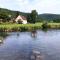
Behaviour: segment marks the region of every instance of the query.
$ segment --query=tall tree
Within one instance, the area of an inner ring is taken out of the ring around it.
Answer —
[[[35,11],[37,10],[32,10],[31,15],[31,19],[32,23],[35,23],[38,15],[39,14]]]
[[[19,11],[16,11],[16,16],[15,16],[16,18],[19,14]]]
[[[31,14],[28,14],[27,17],[27,21],[30,23],[32,23],[31,16]]]

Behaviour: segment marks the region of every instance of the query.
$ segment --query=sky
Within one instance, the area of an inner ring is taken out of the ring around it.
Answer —
[[[7,8],[7,9],[19,11],[24,12],[31,12],[31,10],[37,10],[38,14],[47,13],[60,14],[60,0],[0,0],[0,8]]]

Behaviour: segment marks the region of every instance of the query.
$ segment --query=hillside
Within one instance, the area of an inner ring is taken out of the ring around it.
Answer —
[[[60,15],[58,14],[52,14],[44,13],[46,14],[41,14],[37,17],[44,19],[45,20],[49,20],[60,19]]]
[[[50,14],[44,13],[46,14],[39,14],[38,17],[37,21],[38,19],[38,21],[42,20],[46,20],[50,21],[51,20],[60,19],[60,14]],[[26,16],[26,18],[29,13],[20,12],[18,11],[14,11],[2,8],[0,8],[0,14],[3,13],[4,14],[11,15],[11,18],[15,17],[17,12],[21,15]]]
[[[7,10],[9,9],[0,8],[0,14],[3,13],[3,14],[7,14],[12,16],[12,18],[15,17],[17,12],[19,12],[20,15],[27,16],[28,13],[21,12],[17,11]]]

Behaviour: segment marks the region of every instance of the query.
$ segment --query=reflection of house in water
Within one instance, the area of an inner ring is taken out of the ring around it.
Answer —
[[[36,37],[37,36],[37,32],[35,31],[36,30],[32,31],[32,35],[31,33],[32,37]]]

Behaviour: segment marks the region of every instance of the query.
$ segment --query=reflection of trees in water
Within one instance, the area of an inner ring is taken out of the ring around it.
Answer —
[[[6,38],[4,37],[8,36],[8,33],[6,32],[0,32],[0,37]]]
[[[0,32],[0,45],[3,44],[4,38],[5,38],[9,35],[5,32]]]
[[[31,36],[34,38],[37,37],[37,33],[35,29],[34,31],[31,32]]]
[[[42,31],[47,32],[49,30],[47,29],[42,29]]]
[[[17,34],[18,38],[19,36],[19,31]]]

